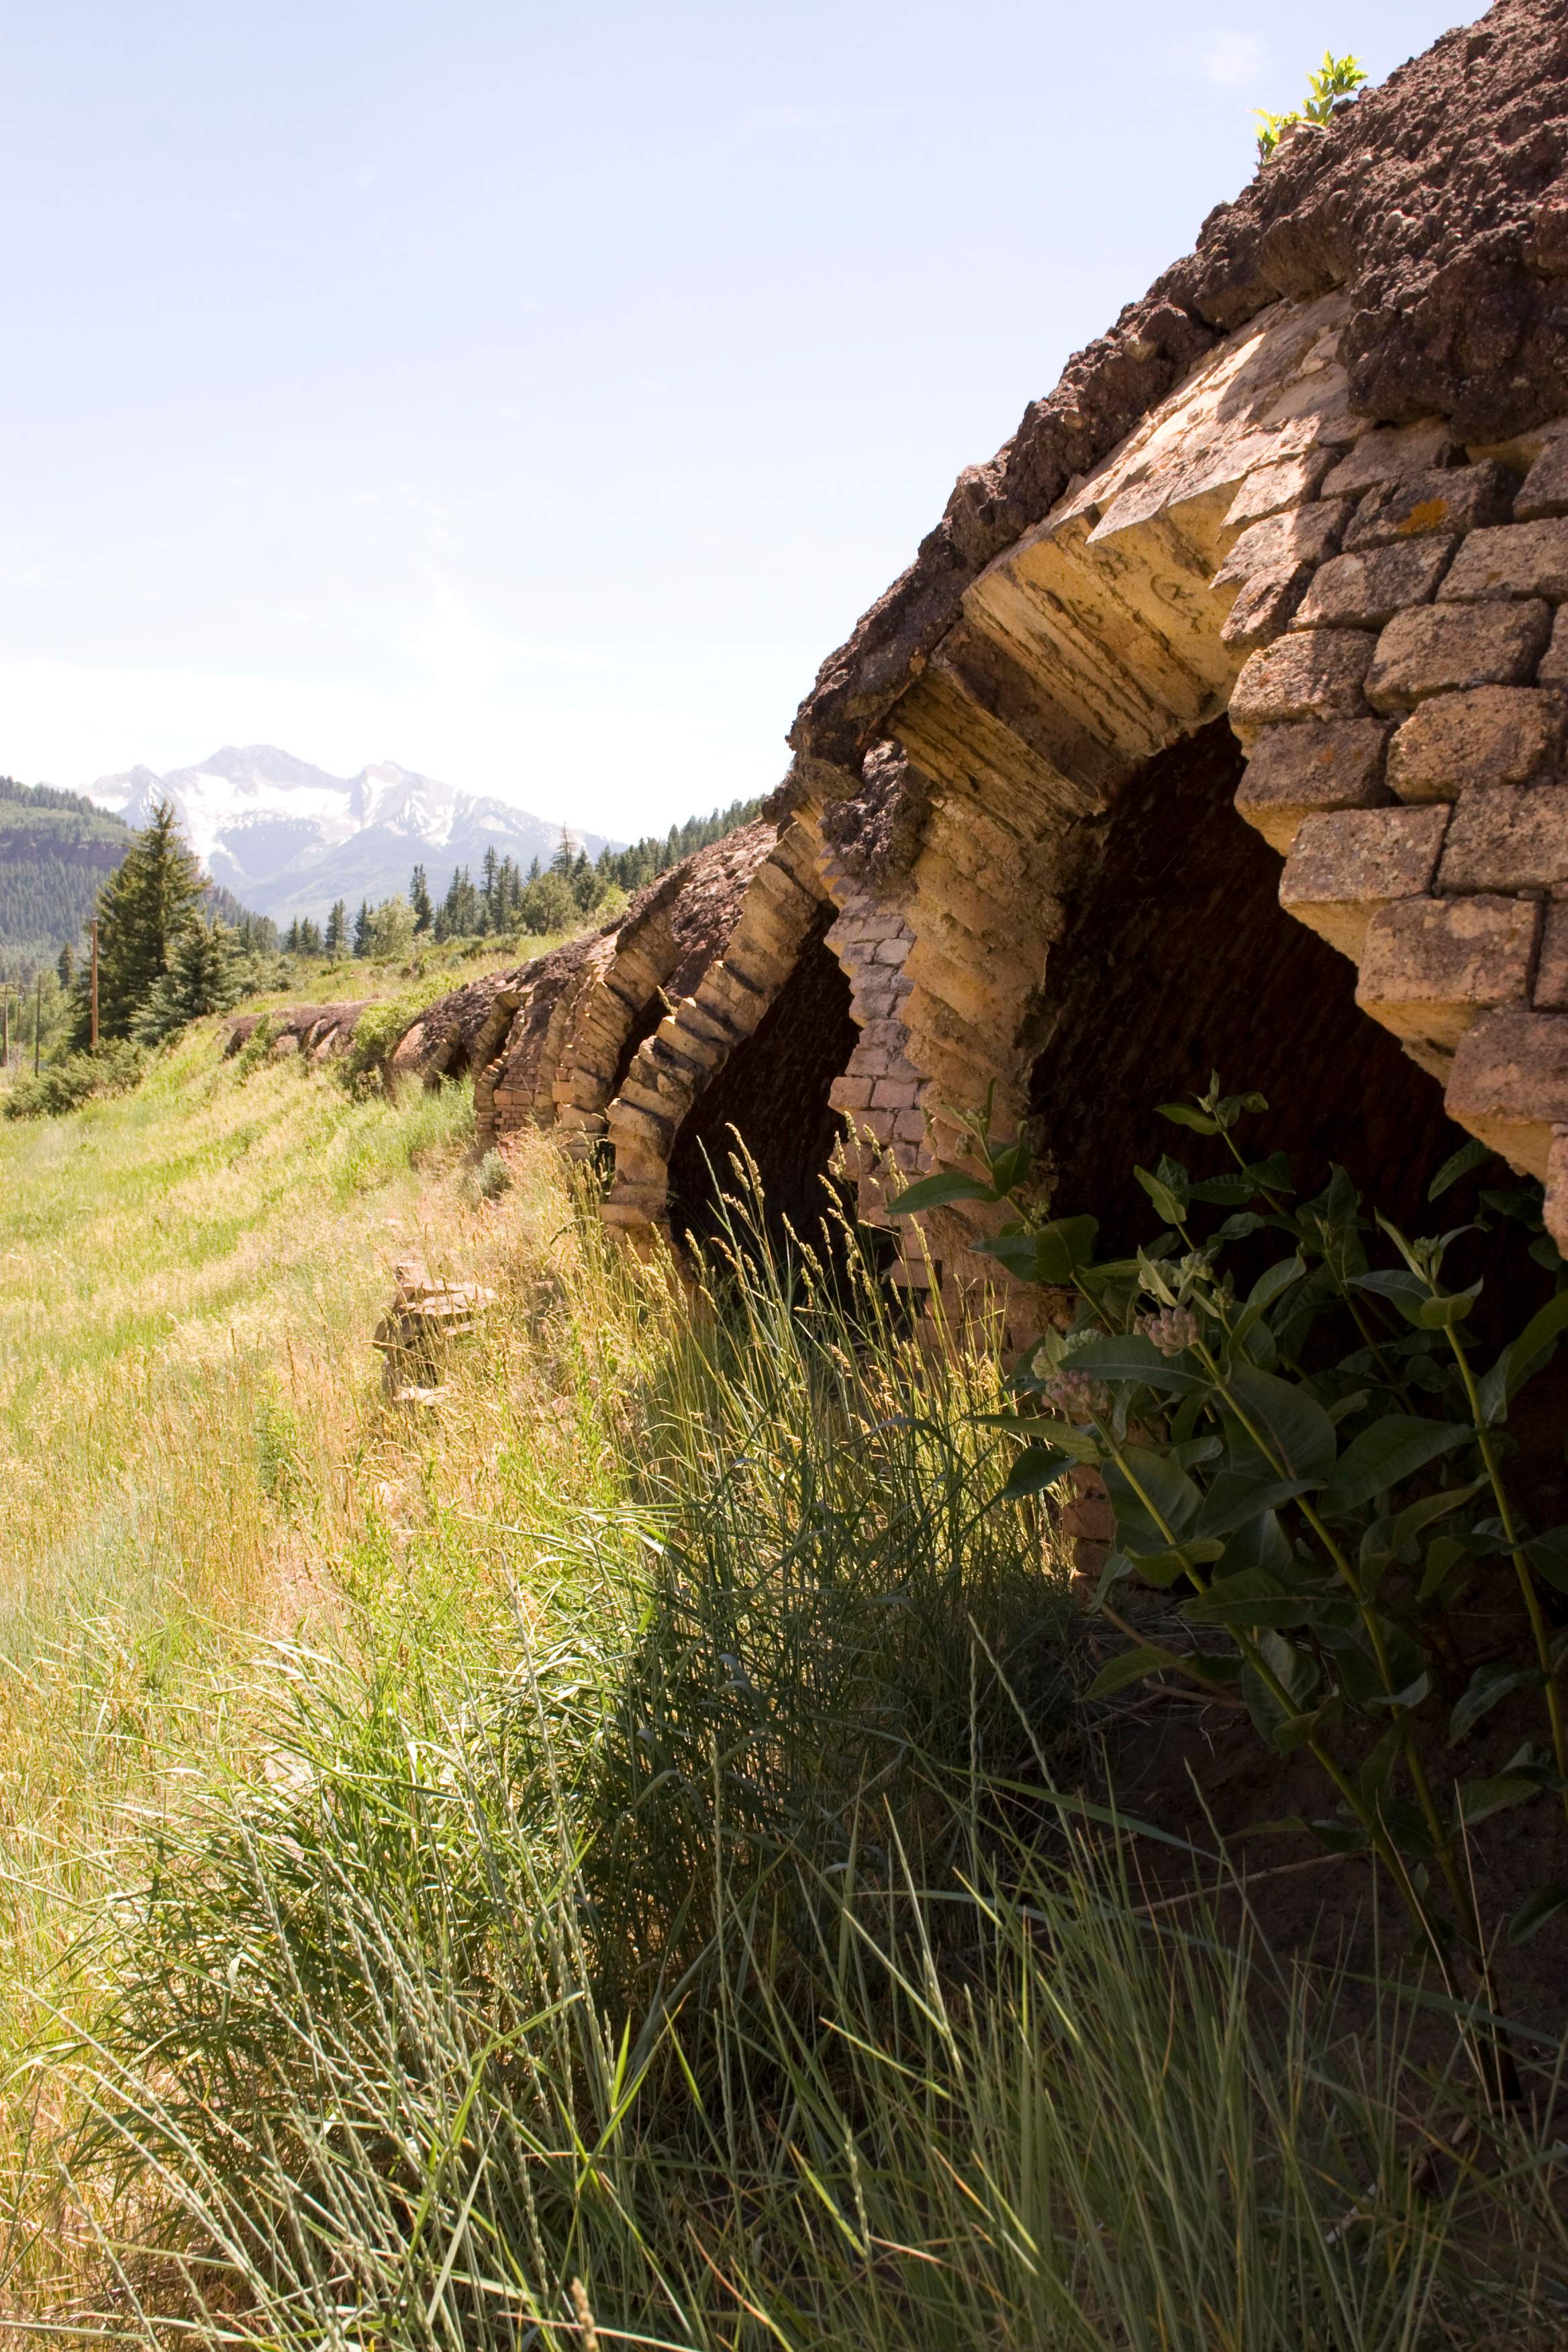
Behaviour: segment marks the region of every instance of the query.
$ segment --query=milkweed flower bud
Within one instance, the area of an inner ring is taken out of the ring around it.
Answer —
[[[1166,1357],[1174,1357],[1194,1343],[1199,1336],[1198,1319],[1189,1307],[1174,1307],[1140,1318],[1138,1328]]]
[[[1110,1392],[1105,1383],[1091,1375],[1067,1368],[1058,1372],[1046,1388],[1045,1393],[1067,1419],[1078,1422],[1100,1417],[1109,1411],[1110,1402]]]

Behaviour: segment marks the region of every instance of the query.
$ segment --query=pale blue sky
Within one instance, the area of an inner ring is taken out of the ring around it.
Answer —
[[[45,9],[9,1],[0,83],[5,344],[0,420],[0,771],[77,786],[131,763],[187,764],[226,741],[270,740],[342,773],[385,757],[593,828],[628,835],[777,781],[787,724],[820,659],[909,558],[963,464],[989,455],[1069,355],[1192,242],[1205,213],[1250,175],[1253,107],[1289,105],[1324,44],[1357,50],[1377,79],[1453,22],[1452,0],[1196,6],[805,0],[789,8],[681,0],[53,0]]]

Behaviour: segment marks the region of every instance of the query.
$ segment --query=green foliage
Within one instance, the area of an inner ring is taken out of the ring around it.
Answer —
[[[1164,1229],[1132,1258],[1097,1261],[1093,1218],[1047,1219],[1031,1196],[1028,1147],[991,1136],[988,1109],[964,1121],[970,1166],[912,1185],[891,1207],[903,1215],[963,1198],[1008,1206],[1014,1213],[999,1235],[973,1244],[1019,1277],[1071,1292],[1071,1328],[1049,1330],[1014,1371],[1008,1427],[1025,1444],[1005,1495],[1042,1492],[1073,1467],[1099,1472],[1113,1510],[1117,1535],[1097,1596],[1107,1608],[1125,1578],[1173,1591],[1189,1627],[1228,1646],[1214,1659],[1145,1651],[1139,1669],[1234,1685],[1261,1737],[1282,1754],[1310,1749],[1340,1801],[1331,1817],[1289,1825],[1376,1853],[1444,1969],[1457,1944],[1485,1984],[1486,1942],[1460,1846],[1466,1828],[1505,1806],[1548,1801],[1568,1813],[1568,1733],[1559,1682],[1568,1643],[1547,1623],[1545,1588],[1568,1588],[1568,1527],[1531,1528],[1505,1478],[1509,1412],[1568,1329],[1568,1278],[1529,1192],[1482,1191],[1481,1222],[1522,1226],[1558,1290],[1486,1367],[1464,1336],[1482,1284],[1449,1287],[1444,1265],[1466,1228],[1416,1240],[1370,1216],[1342,1168],[1312,1198],[1298,1198],[1288,1161],[1244,1154],[1236,1130],[1268,1107],[1257,1094],[1222,1095],[1217,1077],[1200,1100],[1160,1107],[1171,1122],[1226,1147],[1231,1168],[1202,1177],[1171,1156],[1135,1172]],[[1501,1771],[1462,1781],[1452,1801],[1435,1786],[1417,1731],[1449,1710],[1448,1737],[1458,1750],[1501,1696],[1526,1687],[1538,1695],[1545,1742],[1525,1742]],[[1463,1657],[1454,1613],[1470,1590],[1500,1574],[1514,1580],[1528,1629],[1528,1654],[1503,1671]],[[1511,1925],[1518,1937],[1538,1925],[1556,1894],[1542,1887]],[[1476,1161],[1467,1147],[1433,1181],[1438,1194]],[[1127,1678],[1127,1661],[1116,1661],[1104,1689]]]
[[[203,890],[195,860],[180,837],[172,804],[163,802],[156,808],[147,828],[134,837],[122,863],[98,893],[100,1036],[104,1039],[129,1037],[139,1005],[167,970],[175,942],[196,921]],[[89,1032],[89,1008],[85,991],[79,1003],[75,1043],[85,1044]]]
[[[1353,55],[1336,58],[1326,49],[1321,67],[1308,75],[1308,98],[1302,108],[1278,115],[1260,109],[1254,111],[1261,125],[1257,142],[1260,160],[1267,161],[1277,148],[1287,127],[1301,123],[1324,128],[1332,119],[1337,107],[1352,99],[1369,78]]]
[[[5,1116],[9,1119],[25,1119],[62,1115],[77,1109],[89,1100],[130,1091],[139,1084],[147,1065],[139,1046],[127,1039],[104,1042],[97,1052],[76,1053],[45,1068],[37,1076],[19,1076],[4,1097]]]
[[[39,2059],[52,2104],[81,2121],[49,2154],[116,2249],[111,2294],[153,2342],[375,2345],[385,2352],[490,2352],[586,2336],[698,2352],[1388,2352],[1548,2337],[1565,2273],[1553,2156],[1479,2099],[1457,2099],[1468,2152],[1462,2192],[1423,2189],[1411,2124],[1427,2100],[1396,1999],[1376,2036],[1356,2035],[1355,1988],[1228,1949],[1208,1905],[1150,1915],[1106,1809],[1064,1792],[1071,1604],[1042,1568],[1026,1513],[975,1510],[995,1375],[971,1356],[933,1362],[894,1337],[869,1283],[858,1314],[768,1268],[758,1232],[736,1251],[739,1286],[637,1373],[637,1394],[598,1499],[548,1517],[543,1486],[504,1514],[508,1564],[538,1559],[549,1593],[523,1583],[496,1671],[453,1677],[426,1624],[367,1622],[348,1664],[284,1643],[246,1717],[267,1763],[190,1804],[147,1809],[144,1850],[119,1848],[126,1885],[81,1939],[99,2001],[90,2030]],[[446,1431],[429,1455],[431,1570],[446,1592],[469,1566],[473,1512],[440,1509],[451,1471]],[[264,1416],[254,1443],[267,1491],[288,1500],[305,1433]],[[557,1325],[568,1407],[604,1459],[590,1361]]]
[[[477,884],[467,866],[455,869],[441,904],[434,911],[431,928],[436,940],[521,933],[541,938],[573,930],[584,918],[615,904],[614,892],[635,892],[681,860],[753,819],[763,803],[750,800],[671,827],[666,837],[648,836],[626,850],[604,850],[593,863],[565,832],[548,869],[542,871],[536,859],[525,874],[510,857],[488,849]]]
[[[412,951],[416,925],[415,913],[402,895],[395,895],[372,908],[363,904],[355,926],[354,956],[386,962],[400,961]]]
[[[224,925],[195,920],[178,934],[171,948],[168,967],[145,993],[132,1017],[132,1034],[139,1043],[151,1047],[162,1044],[195,1019],[226,1011],[238,1002],[254,976],[248,961],[240,956],[235,936]]]

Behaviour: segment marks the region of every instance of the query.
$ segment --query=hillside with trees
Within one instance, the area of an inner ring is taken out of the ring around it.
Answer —
[[[79,794],[46,785],[26,786],[8,777],[0,777],[0,948],[50,961],[65,944],[78,940],[89,917],[98,888],[125,856],[132,837],[129,826]]]

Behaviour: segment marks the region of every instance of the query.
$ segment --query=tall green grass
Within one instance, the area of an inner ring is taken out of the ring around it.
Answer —
[[[1390,1989],[1369,2034],[1363,1989],[1276,1961],[1254,1937],[1222,1936],[1206,1904],[1148,1905],[1128,1843],[1088,1798],[1068,1594],[1031,1512],[987,1506],[1001,1472],[978,1413],[995,1402],[989,1359],[904,1333],[851,1261],[848,1291],[738,1236],[729,1274],[703,1296],[615,1255],[542,1153],[521,1161],[507,1309],[435,1415],[374,1458],[386,1505],[339,1561],[348,1632],[332,1649],[276,1643],[247,1678],[233,1760],[117,1842],[104,1899],[85,1914],[68,1999],[38,1987],[40,2021],[12,2089],[47,2122],[23,2166],[29,2219],[14,2250],[51,2330],[94,2340],[458,2350],[562,2342],[931,2352],[1054,2347],[1253,2352],[1555,2343],[1568,2327],[1568,2264],[1546,2069],[1531,2116],[1463,2115],[1465,2070],[1411,2038],[1415,2010]]]

